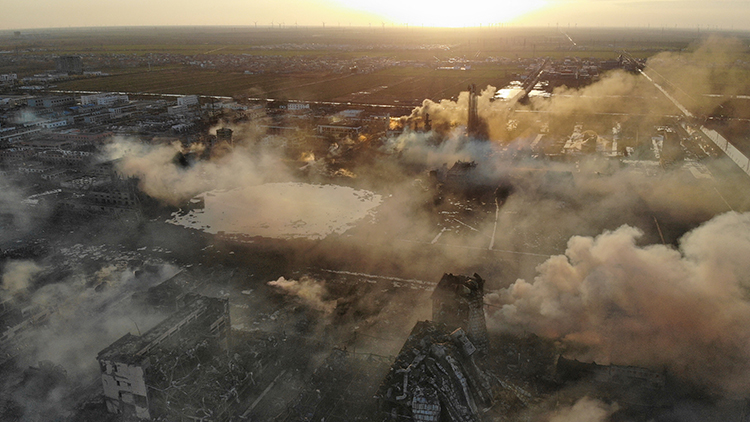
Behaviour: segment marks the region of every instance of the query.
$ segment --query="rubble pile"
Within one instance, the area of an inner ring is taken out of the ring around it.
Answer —
[[[368,353],[355,353],[342,349],[336,348],[319,367],[298,397],[287,410],[281,421],[328,421],[332,420],[351,421],[367,421],[376,420],[377,405],[372,398],[378,386],[372,380],[381,379],[388,370],[391,359]]]
[[[493,401],[493,381],[474,359],[477,349],[461,328],[451,332],[446,324],[432,321],[423,321],[417,323],[379,389],[377,396],[381,403],[381,410],[387,420],[439,421],[444,420],[472,422],[481,420],[480,413],[491,406]]]

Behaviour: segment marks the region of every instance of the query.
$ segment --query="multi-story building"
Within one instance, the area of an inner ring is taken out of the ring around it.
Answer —
[[[75,98],[71,97],[59,96],[50,97],[30,98],[28,102],[29,107],[38,108],[52,108],[72,106],[76,104]]]

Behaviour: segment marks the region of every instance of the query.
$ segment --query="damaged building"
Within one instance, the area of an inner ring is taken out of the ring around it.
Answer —
[[[432,297],[433,321],[446,324],[451,331],[462,327],[466,332],[468,337],[480,353],[487,353],[488,341],[486,323],[484,311],[484,280],[476,273],[472,276],[444,274],[434,291]]]
[[[228,300],[192,295],[186,298],[186,303],[174,314],[141,336],[127,334],[100,352],[97,357],[100,365],[102,385],[107,409],[110,413],[120,413],[130,417],[150,420],[164,412],[159,403],[169,398],[160,397],[165,393],[159,380],[161,373],[165,372],[159,367],[165,363],[159,356],[175,350],[187,354],[195,353],[193,348],[206,348],[224,350],[228,348],[230,322]]]
[[[390,421],[404,420],[421,421],[460,421],[471,422],[480,420],[479,413],[492,405],[493,387],[489,377],[476,361],[477,350],[461,328],[451,331],[446,324],[433,321],[422,321],[417,323],[396,359],[377,394],[384,417]]]
[[[489,375],[481,366],[482,357],[486,354],[488,345],[487,332],[483,306],[483,296],[484,280],[478,275],[469,276],[444,274],[433,293],[433,321],[421,321],[416,324],[401,350],[379,390],[377,396],[380,401],[380,407],[387,420],[440,421],[479,421],[481,410],[489,408],[493,401],[493,384]]]

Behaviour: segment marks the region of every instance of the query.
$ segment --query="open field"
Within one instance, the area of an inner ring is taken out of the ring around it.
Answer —
[[[261,97],[317,101],[348,101],[364,103],[379,103],[420,102],[426,98],[438,100],[455,96],[469,84],[474,83],[481,87],[488,85],[503,86],[519,69],[513,66],[497,66],[468,71],[452,70],[438,70],[427,68],[392,68],[369,74],[319,75],[252,75],[186,68],[136,72],[106,77],[82,79],[59,83],[58,88],[64,90],[105,91],[210,95],[251,97]]]
[[[54,69],[54,57],[65,54],[82,55],[86,70],[98,70],[111,74],[107,77],[78,79],[57,83],[57,89],[66,90],[189,94],[382,104],[416,104],[427,98],[435,100],[454,97],[469,84],[500,87],[527,70],[512,61],[528,57],[616,59],[624,49],[635,58],[646,58],[664,51],[680,54],[691,51],[710,34],[691,29],[645,28],[622,29],[493,27],[449,29],[390,27],[264,27],[163,27],[67,29],[22,31],[18,36],[9,31],[0,33],[0,73],[13,72],[22,77]],[[744,59],[730,71],[731,81],[750,81],[750,52],[744,51]],[[722,78],[717,78],[716,83],[706,88],[705,94],[725,94]],[[436,70],[440,66],[471,63],[471,70]],[[734,36],[747,41],[749,34],[724,32],[719,36]],[[750,86],[736,88],[737,93],[750,94]],[[349,67],[360,67],[360,72],[348,72]]]
[[[32,49],[57,54],[132,54],[165,53],[190,55],[209,54],[262,54],[353,57],[387,55],[402,60],[417,60],[478,55],[505,57],[552,55],[573,55],[581,57],[610,56],[620,49],[626,49],[638,57],[649,56],[659,51],[689,49],[697,39],[704,38],[709,34],[692,29],[656,28],[641,28],[627,29],[494,27],[449,29],[388,27],[355,28],[345,27],[271,27],[160,27],[63,29],[22,31],[22,36],[17,37],[10,31],[0,31],[0,50],[12,51]],[[747,37],[746,33],[725,32],[721,35]]]

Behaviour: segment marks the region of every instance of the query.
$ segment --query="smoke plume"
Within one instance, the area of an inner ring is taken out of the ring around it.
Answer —
[[[329,314],[336,308],[336,300],[325,300],[325,290],[324,283],[313,279],[307,276],[302,276],[299,281],[295,280],[288,280],[283,277],[267,283],[270,286],[278,288],[287,294],[299,298],[305,305],[322,312]]]
[[[197,160],[186,167],[176,164],[175,156],[184,152],[179,142],[168,145],[149,145],[126,139],[119,139],[108,146],[107,156],[111,159],[120,159],[116,168],[126,176],[139,178],[141,190],[148,195],[165,203],[173,205],[182,203],[199,193],[215,189],[228,189],[288,178],[281,176],[286,173],[277,155],[240,146],[227,155],[210,160]]]
[[[31,261],[11,261],[6,263],[2,276],[2,280],[3,296],[12,296],[18,293],[22,293],[27,292],[35,275],[43,271],[43,268]]]
[[[497,329],[526,329],[548,337],[561,339],[574,357],[605,363],[638,365],[656,368],[665,366],[677,373],[730,389],[747,389],[750,372],[750,330],[745,322],[750,318],[750,270],[750,264],[746,258],[750,252],[750,215],[731,212],[716,217],[683,237],[678,248],[661,245],[638,246],[637,241],[643,235],[640,230],[627,226],[592,237],[577,236],[570,239],[565,254],[552,257],[538,267],[539,273],[531,282],[522,279],[488,297],[489,301],[499,306],[492,314],[491,322]]]

